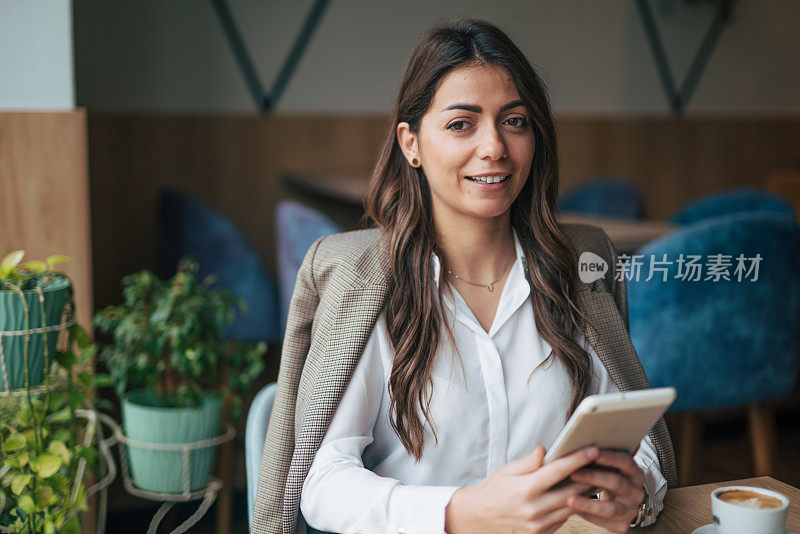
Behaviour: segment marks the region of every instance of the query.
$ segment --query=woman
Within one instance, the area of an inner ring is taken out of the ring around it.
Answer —
[[[634,456],[589,448],[543,466],[544,453],[581,399],[591,393],[643,388],[648,385],[627,333],[626,289],[610,269],[605,277],[585,285],[577,279],[577,254],[590,250],[615,267],[617,256],[601,229],[557,223],[554,213],[558,189],[558,167],[554,127],[544,86],[524,56],[500,30],[485,22],[470,21],[429,30],[417,44],[402,82],[392,124],[369,188],[365,208],[379,229],[328,236],[314,243],[301,267],[291,305],[276,398],[267,438],[253,521],[254,532],[293,532],[306,521],[311,529],[340,532],[554,532],[573,512],[614,532],[655,521],[668,485],[676,481],[670,440],[662,420],[644,440]],[[600,489],[600,500],[586,497]]]

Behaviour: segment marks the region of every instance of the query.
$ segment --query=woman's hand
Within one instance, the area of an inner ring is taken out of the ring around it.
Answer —
[[[644,495],[643,485],[644,474],[634,461],[631,454],[607,450],[602,450],[594,462],[598,465],[612,469],[586,467],[572,474],[571,479],[576,482],[601,489],[600,499],[591,499],[581,496],[572,496],[567,499],[569,506],[584,519],[613,532],[626,532],[636,516]]]
[[[545,447],[539,446],[531,454],[506,464],[476,485],[457,490],[445,510],[445,529],[448,534],[477,533],[486,534],[495,533],[550,533],[559,528],[574,511],[568,504],[568,498],[585,492],[592,488],[590,484],[569,482],[569,476],[594,461],[601,452],[595,447],[585,448],[543,466]],[[554,489],[550,488],[565,480],[566,484]]]

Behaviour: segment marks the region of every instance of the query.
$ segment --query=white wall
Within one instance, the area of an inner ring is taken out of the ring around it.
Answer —
[[[74,106],[73,49],[72,26],[72,0],[0,0],[0,110],[71,110]]]
[[[633,0],[435,0],[332,0],[301,62],[278,105],[277,112],[342,113],[388,112],[416,37],[439,18],[477,17],[496,23],[511,36],[547,80],[556,112],[563,114],[669,114],[669,107]],[[208,0],[75,0],[78,103],[91,111],[128,112],[252,112],[255,108]],[[724,31],[688,108],[688,114],[797,114],[800,110],[800,58],[796,33],[800,12],[799,0],[740,0],[735,5],[734,20]],[[312,0],[228,0],[267,89],[271,84],[311,4]],[[682,0],[651,0],[677,82],[679,85],[712,18],[712,2],[686,3]]]

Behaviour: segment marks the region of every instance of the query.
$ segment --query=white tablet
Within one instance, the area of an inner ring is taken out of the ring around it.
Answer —
[[[662,387],[653,389],[591,395],[584,398],[566,424],[545,456],[544,462],[546,463],[590,445],[594,445],[602,449],[611,449],[632,452],[636,449],[641,441],[676,398],[676,390],[672,387]]]

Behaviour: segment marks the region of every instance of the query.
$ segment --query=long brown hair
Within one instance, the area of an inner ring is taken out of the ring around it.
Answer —
[[[555,131],[546,89],[538,75],[520,50],[500,29],[484,21],[467,20],[456,24],[440,24],[424,33],[413,51],[401,83],[390,127],[371,178],[365,200],[365,214],[380,226],[391,251],[391,285],[386,305],[387,330],[395,352],[389,382],[391,423],[407,451],[420,461],[424,443],[424,427],[416,411],[418,406],[436,436],[429,409],[432,392],[432,370],[443,324],[441,298],[437,298],[433,276],[432,253],[439,253],[433,220],[430,188],[422,168],[412,167],[403,155],[396,137],[397,124],[405,121],[416,134],[442,79],[453,69],[464,66],[487,65],[503,67],[511,76],[530,116],[535,136],[535,153],[527,182],[512,205],[510,218],[526,257],[536,326],[539,333],[553,350],[543,364],[554,357],[564,364],[573,382],[570,415],[588,392],[591,376],[591,359],[574,338],[582,313],[576,302],[576,255],[566,236],[560,230],[554,213],[558,191],[558,163]]]

